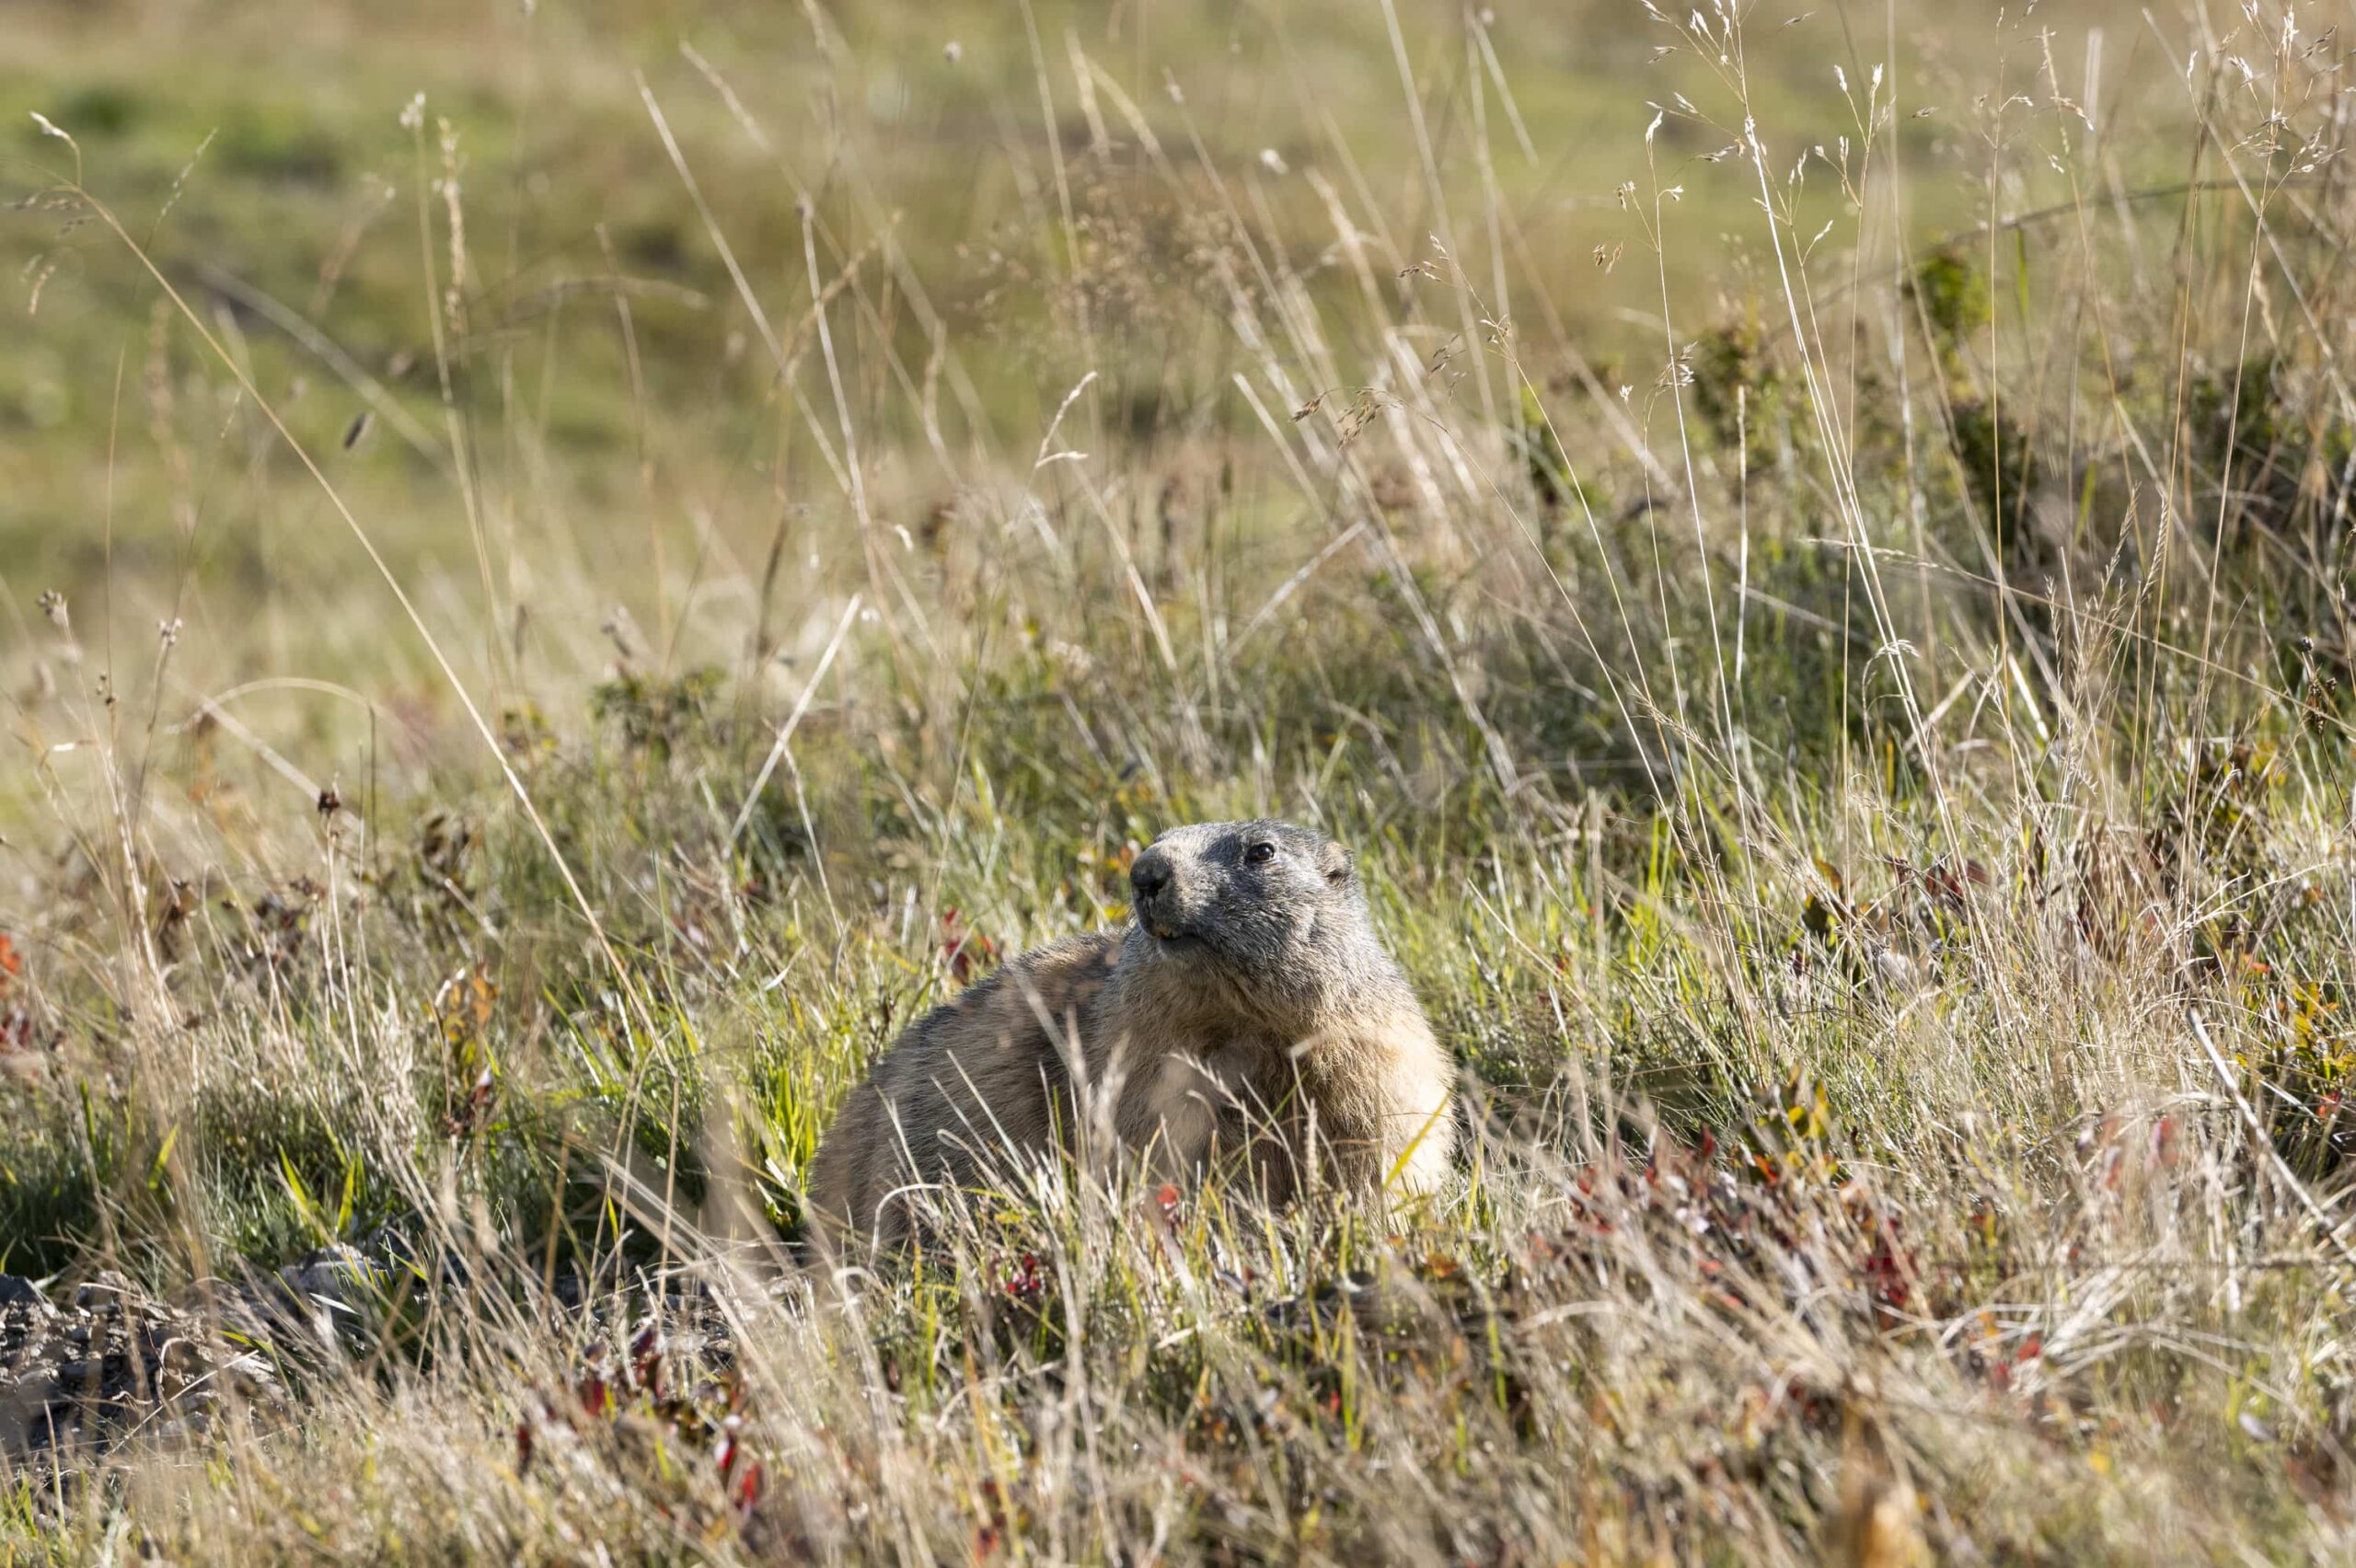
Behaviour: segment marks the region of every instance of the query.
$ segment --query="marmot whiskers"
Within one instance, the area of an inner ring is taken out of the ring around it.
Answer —
[[[1164,834],[1132,864],[1133,918],[1126,929],[1068,939],[1019,957],[907,1028],[846,1103],[812,1167],[808,1206],[831,1240],[850,1232],[890,1251],[907,1239],[923,1182],[972,1186],[989,1170],[1059,1149],[1102,1155],[1108,1131],[1122,1152],[1172,1178],[1238,1159],[1267,1200],[1283,1203],[1311,1178],[1368,1193],[1393,1179],[1408,1191],[1428,1191],[1444,1180],[1454,1150],[1450,1066],[1405,978],[1377,940],[1349,851],[1320,835],[1282,823],[1257,821],[1182,827]]]

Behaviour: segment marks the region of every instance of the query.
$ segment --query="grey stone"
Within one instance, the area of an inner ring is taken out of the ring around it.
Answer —
[[[77,1308],[90,1309],[119,1305],[136,1295],[136,1286],[120,1272],[109,1269],[99,1272],[76,1289],[73,1304]]]

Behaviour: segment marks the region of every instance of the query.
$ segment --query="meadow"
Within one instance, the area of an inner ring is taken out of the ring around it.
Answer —
[[[294,5],[286,0],[27,0],[0,19],[0,1561],[44,1562],[2239,1562],[2356,1558],[2356,652],[2350,63],[2345,6],[2075,0],[2021,8],[1304,0]],[[1379,924],[1461,1067],[1461,1169],[1438,1199],[1257,1206],[1242,1192],[1072,1180],[969,1193],[905,1265],[829,1275],[798,1251],[803,1175],[835,1106],[906,1023],[1027,946],[1126,919],[1127,864],[1165,826],[1265,814],[1312,824],[1355,847]]]

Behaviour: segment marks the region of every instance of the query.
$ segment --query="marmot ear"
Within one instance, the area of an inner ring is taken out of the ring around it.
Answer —
[[[1347,883],[1353,873],[1353,858],[1350,850],[1342,844],[1328,840],[1322,846],[1319,857],[1320,868],[1329,883],[1339,886]]]

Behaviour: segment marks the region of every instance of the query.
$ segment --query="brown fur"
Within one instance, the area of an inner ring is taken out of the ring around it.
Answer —
[[[1154,1173],[1176,1180],[1238,1161],[1269,1202],[1285,1202],[1313,1181],[1371,1193],[1395,1176],[1408,1190],[1427,1191],[1446,1178],[1455,1136],[1448,1111],[1451,1068],[1404,979],[1376,940],[1346,852],[1314,835],[1277,824],[1247,823],[1174,830],[1138,861],[1138,918],[1125,930],[1071,938],[1022,956],[910,1026],[847,1102],[812,1167],[808,1206],[828,1240],[860,1235],[889,1251],[907,1238],[924,1184],[980,1185],[1061,1151],[1100,1175],[1109,1158],[1142,1158]],[[1265,865],[1246,862],[1254,845],[1269,851]]]

